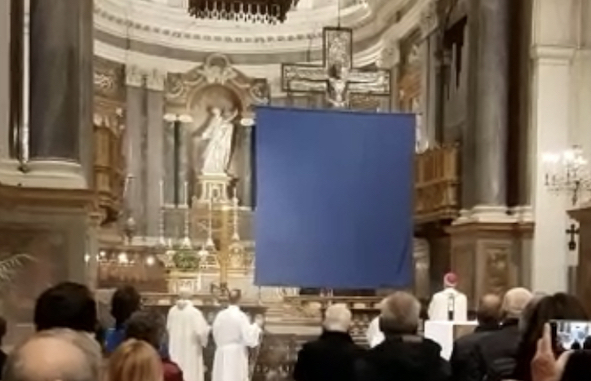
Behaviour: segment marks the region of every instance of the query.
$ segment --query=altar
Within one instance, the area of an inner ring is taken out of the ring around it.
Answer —
[[[435,321],[429,320],[424,322],[424,336],[438,343],[441,347],[441,357],[449,361],[452,353],[454,341],[458,338],[474,332],[477,325],[476,321],[457,322],[449,321]]]

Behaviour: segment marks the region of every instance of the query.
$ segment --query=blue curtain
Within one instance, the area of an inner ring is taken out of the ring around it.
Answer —
[[[385,287],[408,287],[412,281],[413,191],[413,177],[415,118],[412,114],[369,113],[263,107],[257,109],[255,141],[256,191],[255,228],[256,260],[255,283],[262,286],[289,286],[315,288],[358,289]]]

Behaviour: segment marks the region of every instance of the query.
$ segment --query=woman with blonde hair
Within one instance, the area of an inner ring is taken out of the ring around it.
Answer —
[[[139,340],[133,339],[129,339],[119,346],[110,357],[108,365],[107,377],[107,381],[163,381],[163,373],[161,360],[157,352],[149,343]]]

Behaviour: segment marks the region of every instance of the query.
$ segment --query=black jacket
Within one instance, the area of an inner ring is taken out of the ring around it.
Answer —
[[[295,365],[293,377],[295,381],[355,381],[355,368],[357,361],[364,351],[354,343],[350,335],[346,333],[330,331],[324,331],[318,339],[304,344],[298,355],[297,361]]]
[[[469,372],[472,353],[475,349],[478,342],[490,333],[499,330],[499,324],[490,324],[488,325],[479,325],[473,333],[459,338],[454,343],[453,350],[451,356],[450,363],[453,381],[469,381]]]
[[[475,346],[470,360],[468,381],[481,381],[485,379],[488,381],[496,381],[509,378],[513,373],[515,366],[515,358],[520,338],[520,334],[518,326],[518,320],[512,319],[503,323],[497,332],[493,332],[481,338]]]
[[[367,352],[358,367],[358,381],[365,381],[445,381],[450,377],[449,364],[441,356],[441,349],[440,345],[429,339],[416,336],[387,336],[385,341]]]

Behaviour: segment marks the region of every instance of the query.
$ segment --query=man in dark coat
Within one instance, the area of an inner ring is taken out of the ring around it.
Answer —
[[[454,381],[467,381],[468,377],[468,368],[472,353],[478,342],[490,332],[498,330],[501,317],[501,298],[494,294],[487,294],[481,298],[477,312],[478,325],[473,333],[459,338],[454,343],[453,349],[450,361],[452,376]]]
[[[356,345],[348,332],[351,324],[352,315],[350,310],[343,304],[336,304],[326,308],[323,332],[318,339],[305,344],[299,352],[293,375],[294,381],[325,381],[329,380],[348,381],[354,381],[356,363],[363,352],[361,348]]]
[[[523,288],[513,288],[506,293],[503,299],[502,309],[503,319],[499,330],[490,333],[477,342],[472,353],[468,367],[468,376],[467,381],[481,381],[485,379],[488,381],[499,381],[511,377],[515,366],[515,358],[519,341],[521,337],[519,329],[519,320],[526,306],[532,298],[531,292]]]
[[[441,349],[440,345],[429,339],[417,335],[421,307],[419,301],[409,293],[403,292],[395,292],[383,301],[379,325],[385,337],[384,341],[367,352],[359,363],[357,376],[359,381],[398,381],[402,380],[423,381],[446,381],[450,375],[449,364],[441,356]]]

